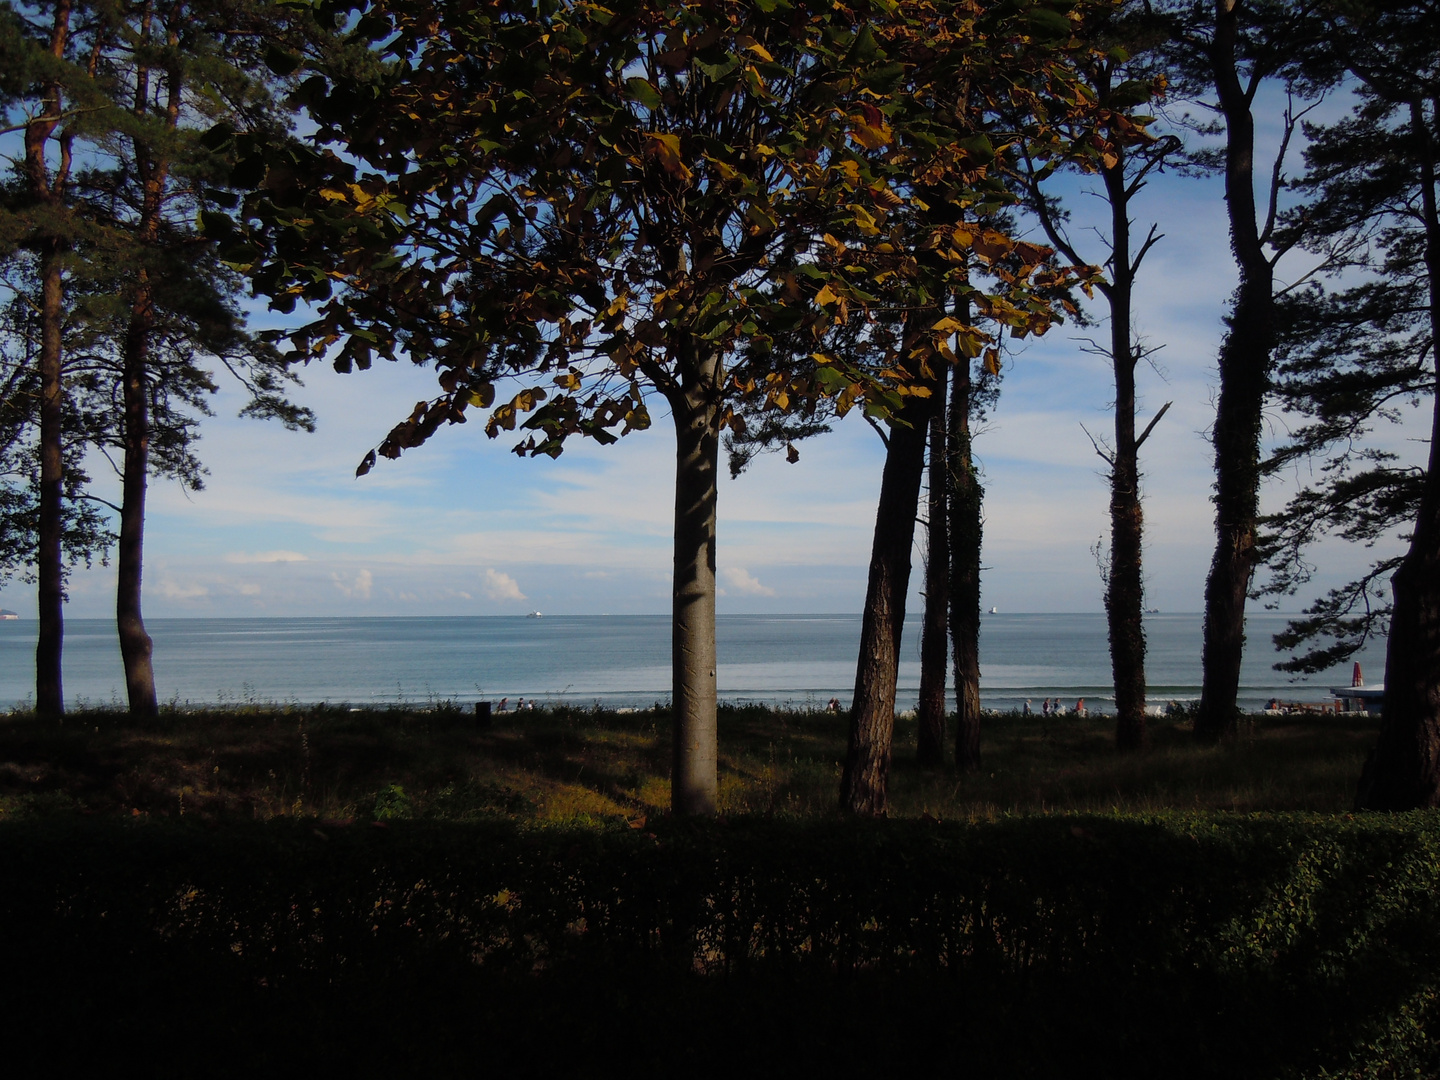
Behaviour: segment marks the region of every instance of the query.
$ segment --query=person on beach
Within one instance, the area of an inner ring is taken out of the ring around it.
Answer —
[[[1088,716],[1083,697],[1078,699],[1075,708],[1075,714],[1080,717]]]
[[[1022,709],[1022,715],[1026,717],[1033,716],[1030,699],[1026,699],[1023,704]]]
[[[497,712],[504,713],[509,711],[508,698],[502,698],[498,705]]]
[[[1051,700],[1048,696],[1042,703],[1042,716],[1048,718],[1051,713]]]
[[[526,710],[526,705],[525,700],[523,696],[517,698],[515,709],[517,713]]]
[[[841,706],[838,698],[832,697],[827,704],[827,713],[838,714],[841,710]]]

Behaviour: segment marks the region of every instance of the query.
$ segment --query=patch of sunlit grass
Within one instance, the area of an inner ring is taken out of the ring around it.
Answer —
[[[631,821],[668,810],[671,720],[664,709],[630,713],[570,709],[501,715],[484,731],[460,710],[260,708],[252,704],[241,710],[174,711],[147,723],[114,711],[74,714],[57,723],[18,713],[0,719],[0,818],[75,810],[133,815],[194,815],[208,819],[306,816],[335,819],[370,818],[382,793],[398,786],[405,798],[386,812],[450,819],[494,815],[553,822]],[[898,720],[889,785],[891,816],[980,821],[1011,814],[1060,812],[1151,813],[1167,809],[1346,811],[1377,725],[1367,717],[1257,717],[1232,744],[1197,746],[1184,723],[1156,722],[1149,750],[1132,755],[1116,751],[1110,720],[988,717],[982,735],[982,769],[972,774],[920,769],[914,762],[915,721]],[[835,813],[847,718],[816,712],[745,707],[721,709],[719,806],[721,813],[816,817]]]

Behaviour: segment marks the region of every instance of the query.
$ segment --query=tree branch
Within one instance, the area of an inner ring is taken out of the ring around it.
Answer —
[[[1150,422],[1136,441],[1136,447],[1137,451],[1144,443],[1160,420],[1170,408],[1173,402],[1167,402],[1159,411]]]

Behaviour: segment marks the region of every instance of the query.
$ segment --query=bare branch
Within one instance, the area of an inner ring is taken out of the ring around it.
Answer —
[[[1101,445],[1096,439],[1088,430],[1082,422],[1081,427],[1090,441],[1097,454],[1113,468],[1116,464],[1115,458],[1113,454],[1103,449]]]
[[[1173,402],[1166,402],[1164,405],[1146,427],[1135,443],[1137,451],[1144,443],[1160,420],[1170,408]]]

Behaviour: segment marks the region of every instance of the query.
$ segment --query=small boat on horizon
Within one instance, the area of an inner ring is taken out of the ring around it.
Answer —
[[[539,619],[543,617],[542,613],[538,610],[527,614],[527,618]]]
[[[989,614],[998,614],[998,607],[992,606],[989,610]]]

